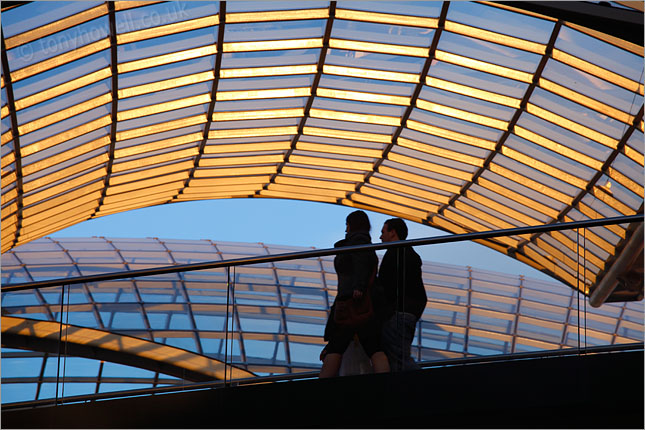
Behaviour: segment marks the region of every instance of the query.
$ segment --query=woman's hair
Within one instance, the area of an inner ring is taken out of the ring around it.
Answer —
[[[360,209],[349,214],[346,219],[346,223],[348,227],[348,232],[353,232],[362,231],[369,232],[371,229],[370,221],[366,213]]]

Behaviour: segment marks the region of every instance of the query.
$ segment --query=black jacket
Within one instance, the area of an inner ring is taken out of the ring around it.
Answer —
[[[410,247],[388,249],[382,259],[377,279],[378,288],[382,290],[385,298],[385,305],[382,313],[384,318],[390,317],[395,311],[413,313],[419,320],[427,303],[427,297],[423,283],[421,265],[422,267],[421,257]],[[397,255],[399,260],[397,265]]]
[[[336,271],[338,279],[338,290],[336,299],[350,297],[352,296],[355,289],[365,292],[368,286],[371,277],[378,267],[378,258],[375,251],[362,251],[342,254],[338,254],[334,260],[334,267]],[[367,244],[371,244],[371,239],[369,233],[365,232],[354,232],[356,233],[347,234],[345,238],[335,243],[333,247],[338,247]],[[337,329],[334,319],[335,305],[335,301],[331,308],[330,314],[325,327],[324,336],[324,341],[330,341],[333,334]],[[375,301],[374,292],[374,288],[370,290],[372,301]]]
[[[378,261],[375,251],[366,251],[338,254],[334,260],[334,265],[338,278],[338,292],[337,297],[345,298],[352,295],[354,290],[366,291],[370,278],[377,267]],[[344,239],[335,243],[333,247],[340,247],[356,245],[371,244],[371,239],[369,233],[365,232],[356,232],[354,233],[348,233]]]

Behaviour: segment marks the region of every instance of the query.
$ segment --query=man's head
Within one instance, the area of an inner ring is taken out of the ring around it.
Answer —
[[[401,240],[405,240],[408,234],[408,230],[406,225],[402,218],[393,218],[387,220],[384,224],[382,229],[380,238],[382,242],[391,242]]]

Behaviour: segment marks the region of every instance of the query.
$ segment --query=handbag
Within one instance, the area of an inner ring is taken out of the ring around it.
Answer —
[[[373,272],[365,292],[361,298],[356,299],[352,297],[342,298],[337,298],[335,302],[334,311],[334,322],[340,326],[347,327],[356,327],[366,323],[374,316],[374,309],[371,297],[371,287],[374,282],[376,271],[376,267]]]

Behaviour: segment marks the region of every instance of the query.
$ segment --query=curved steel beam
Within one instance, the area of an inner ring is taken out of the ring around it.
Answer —
[[[186,350],[153,342],[143,339],[102,330],[63,324],[63,341],[68,343],[66,349],[69,355],[108,361],[162,373],[195,382],[200,382],[224,379],[225,370],[234,379],[254,377],[254,373],[228,365],[218,360]],[[2,346],[46,352],[57,352],[61,327],[59,322],[35,320],[16,317],[2,316]]]

